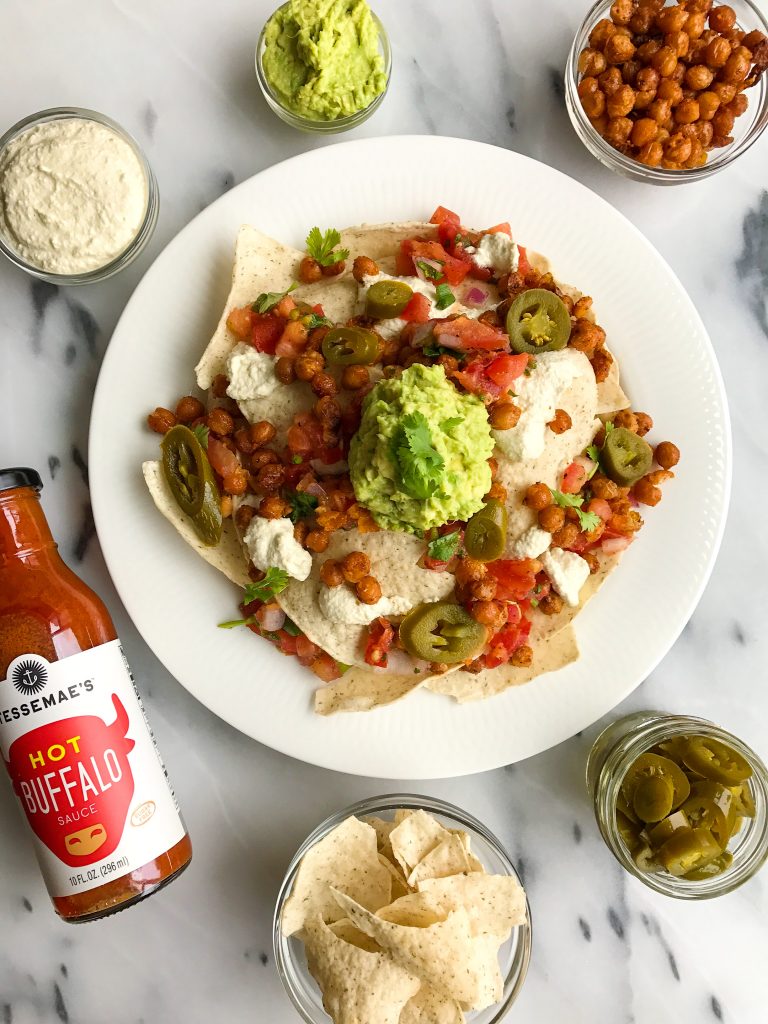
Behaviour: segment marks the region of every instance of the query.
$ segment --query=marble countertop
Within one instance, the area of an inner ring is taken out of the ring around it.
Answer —
[[[705,1024],[709,1021],[761,1024],[768,1004],[768,872],[721,900],[688,905],[658,896],[621,872],[598,835],[582,782],[586,754],[601,724],[526,763],[471,778],[412,784],[349,777],[315,769],[263,748],[213,717],[170,677],[133,629],[107,576],[90,513],[86,459],[89,409],[99,365],[119,313],[152,259],[183,225],[227,188],[279,160],[326,143],[283,126],[262,102],[253,70],[254,40],[273,5],[267,1],[110,0],[5,0],[3,11],[0,130],[36,109],[67,104],[94,107],[116,118],[140,139],[158,176],[162,198],[160,221],[149,251],[115,280],[69,292],[34,282],[4,262],[0,266],[0,378],[3,394],[0,464],[38,466],[45,479],[44,505],[65,558],[104,597],[114,614],[194,839],[193,867],[164,893],[125,914],[77,929],[56,920],[7,785],[0,786],[0,1017],[1,1024],[202,1024],[206,1022],[290,1024],[297,1020],[273,968],[270,924],[275,896],[294,848],[323,816],[357,799],[397,788],[447,798],[485,820],[510,849],[525,880],[534,914],[534,951],[528,982],[508,1019],[525,1024]],[[768,201],[765,139],[723,175],[683,189],[658,189],[624,181],[596,164],[572,132],[562,98],[562,68],[583,5],[563,0],[539,0],[533,17],[520,3],[452,0],[377,0],[394,48],[391,92],[376,116],[347,137],[430,132],[475,138],[537,157],[582,181],[621,209],[663,253],[690,292],[713,338],[731,400],[735,451],[733,504],[724,545],[704,599],[678,642],[649,680],[619,710],[656,707],[711,717],[768,753],[768,694],[765,689],[768,537],[763,521],[768,494],[764,415],[768,362]]]

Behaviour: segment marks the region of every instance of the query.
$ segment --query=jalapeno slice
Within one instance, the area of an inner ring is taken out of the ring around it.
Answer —
[[[207,456],[194,432],[186,426],[178,424],[165,434],[161,443],[164,476],[179,508],[192,519],[196,531],[205,545],[214,546],[220,542],[222,528],[222,520],[218,488]]]
[[[640,779],[634,790],[633,797],[633,807],[638,818],[644,823],[654,823],[666,818],[672,809],[674,793],[674,787],[672,781],[668,775],[652,775]]]
[[[625,428],[617,427],[607,433],[601,456],[601,464],[607,476],[614,482],[621,486],[631,486],[650,470],[653,460],[653,453],[649,444],[641,437]]]
[[[709,830],[704,828],[695,828],[691,830],[678,830],[667,842],[662,845],[657,854],[658,859],[664,868],[672,874],[678,877],[703,867],[721,855],[722,850],[718,842]]]
[[[378,319],[384,319],[398,317],[404,310],[413,295],[413,290],[406,282],[394,280],[376,281],[367,291],[365,311],[367,316]]]
[[[617,810],[616,815],[616,823],[619,834],[631,855],[640,847],[643,841],[641,838],[641,826],[637,823],[631,820],[624,814]]]
[[[715,877],[721,874],[729,868],[733,861],[733,856],[729,851],[725,851],[719,856],[709,862],[684,874],[682,877],[687,880],[700,881]]]
[[[706,829],[712,834],[722,850],[728,844],[730,833],[727,817],[720,806],[711,798],[701,795],[691,795],[685,802],[681,808],[685,813],[694,829]]]
[[[571,331],[570,315],[566,306],[556,294],[546,289],[535,288],[526,290],[515,298],[508,311],[506,325],[512,349],[518,353],[536,354],[563,349],[568,341]]]
[[[751,777],[753,771],[747,760],[729,746],[713,738],[704,736],[689,737],[687,745],[683,750],[683,761],[686,766],[708,779],[722,783],[727,786],[737,784]]]
[[[690,794],[690,783],[681,768],[671,759],[658,755],[649,752],[641,755],[632,763],[621,783],[621,789],[629,804],[633,804],[635,791],[639,783],[645,778],[656,776],[666,777],[671,781],[673,788],[672,804],[670,810],[677,809]]]
[[[420,605],[410,611],[400,625],[399,636],[405,648],[412,656],[432,662],[454,664],[470,659],[483,647],[487,639],[487,629],[471,617],[462,606],[447,601]]]
[[[329,363],[336,365],[349,365],[370,364],[377,360],[380,350],[380,343],[378,337],[372,332],[360,327],[333,327],[324,337],[322,343],[323,355]]]
[[[656,850],[667,841],[674,833],[680,829],[690,829],[691,825],[687,816],[683,810],[678,810],[671,814],[648,831],[648,838],[652,847]]]
[[[746,780],[738,786],[732,786],[728,788],[732,794],[734,811],[737,816],[754,818],[756,812],[756,808],[750,784]]]
[[[492,498],[476,513],[470,518],[465,529],[464,542],[467,553],[477,561],[490,562],[500,558],[506,546],[507,528],[507,511],[505,505]]]

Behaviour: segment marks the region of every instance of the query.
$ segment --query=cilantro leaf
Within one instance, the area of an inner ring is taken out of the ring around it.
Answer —
[[[449,307],[456,301],[455,296],[447,284],[440,284],[436,286],[436,308],[439,310],[443,310]]]
[[[395,454],[400,472],[403,489],[412,497],[423,500],[431,496],[437,488],[445,461],[433,445],[428,422],[421,412],[412,412],[403,417],[395,447]]]
[[[530,376],[533,371],[537,366],[537,362],[534,356],[529,357],[529,361],[524,373],[526,377]]]
[[[332,326],[332,321],[326,317],[314,312],[310,314],[305,322],[308,330],[312,330],[320,326]]]
[[[457,551],[460,539],[460,531],[455,531],[438,537],[428,543],[427,548],[427,553],[429,557],[437,561],[449,562],[453,558]]]
[[[296,491],[288,497],[291,506],[290,519],[295,524],[301,519],[309,517],[318,506],[318,500],[316,496],[308,494],[305,492]]]
[[[253,624],[257,621],[255,616],[250,616],[246,618],[234,620],[229,620],[218,624],[218,628],[229,629],[235,628],[244,625],[249,625]]]
[[[578,508],[577,512],[579,519],[579,523],[580,527],[583,532],[588,532],[595,529],[601,521],[601,518],[596,513],[590,512],[585,512]]]
[[[615,429],[613,421],[607,421],[605,424],[605,428],[606,436]]]
[[[593,444],[587,447],[586,452],[587,456],[595,462],[599,464],[600,458],[601,450],[598,446]]]
[[[554,503],[559,506],[565,508],[574,508],[577,514],[581,531],[588,532],[596,528],[602,519],[595,513],[582,511],[582,506],[585,499],[580,495],[565,494],[559,491],[550,489]]]
[[[284,292],[261,293],[251,307],[252,311],[263,314],[266,313],[279,303],[285,296],[298,287],[297,282],[293,282]]]
[[[303,459],[301,455],[294,454],[291,458],[292,464],[298,465],[303,463]]]
[[[291,636],[297,636],[301,634],[301,631],[296,625],[290,618],[286,617],[285,621],[282,628],[287,633]]]
[[[430,280],[438,280],[442,275],[442,270],[434,267],[430,264],[423,260],[417,260],[414,261],[417,268],[422,271],[426,278]]]
[[[422,350],[425,355],[431,358],[437,358],[442,355],[461,355],[451,350],[434,342],[430,342],[424,346]]]
[[[461,424],[463,422],[462,417],[458,416],[451,417],[444,420],[440,423],[440,427],[443,432],[446,432]]]
[[[341,241],[340,233],[335,229],[329,229],[323,234],[317,226],[311,229],[306,239],[306,252],[322,266],[331,266],[349,257],[349,249],[336,249]]]
[[[266,602],[285,589],[289,581],[289,575],[285,570],[275,567],[269,567],[266,571],[265,576],[261,581],[253,582],[246,585],[244,595],[243,603],[247,604],[253,601],[258,600]]]
[[[205,450],[207,450],[208,444],[209,428],[203,424],[199,424],[193,428],[193,432],[201,446]]]

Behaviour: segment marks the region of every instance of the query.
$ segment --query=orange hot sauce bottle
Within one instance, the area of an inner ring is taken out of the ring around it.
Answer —
[[[183,871],[191,860],[192,848],[111,619],[103,603],[61,560],[40,504],[41,479],[33,469],[0,469],[0,753],[10,774],[14,790],[34,832],[36,852],[56,912],[69,923],[93,920],[123,909],[156,892]]]

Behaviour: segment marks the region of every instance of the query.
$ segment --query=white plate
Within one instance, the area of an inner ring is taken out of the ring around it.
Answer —
[[[143,637],[176,678],[213,712],[253,738],[302,760],[349,773],[395,778],[446,777],[486,770],[533,755],[571,736],[610,710],[648,675],[673,644],[693,611],[709,576],[724,528],[730,484],[730,430],[722,381],[705,328],[680,283],[653,247],[623,216],[589,190],[555,170],[512,152],[469,141],[429,137],[364,139],[316,150],[264,171],[229,192],[193,220],[166,248],[138,286],[119,323],[104,361],[94,401],[90,441],[91,490],[99,538],[118,591]],[[216,624],[234,614],[239,593],[219,574],[199,560],[155,509],[142,480],[141,461],[157,454],[157,439],[142,424],[154,405],[171,405],[193,385],[193,368],[215,326],[227,294],[234,240],[241,222],[249,222],[278,239],[301,247],[308,228],[426,218],[439,203],[458,211],[466,224],[480,227],[509,219],[517,240],[549,256],[559,277],[591,294],[635,407],[655,417],[654,439],[673,439],[683,451],[679,472],[619,568],[576,623],[582,657],[576,664],[488,701],[461,706],[425,691],[374,713],[319,718],[310,709],[316,677],[245,630],[223,631]]]

